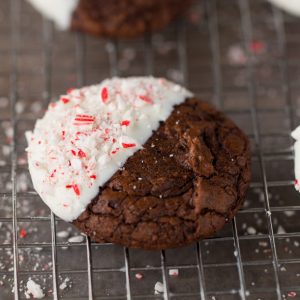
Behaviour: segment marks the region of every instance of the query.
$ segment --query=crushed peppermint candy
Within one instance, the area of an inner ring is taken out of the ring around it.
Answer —
[[[66,97],[61,97],[60,101],[61,100],[64,104],[66,104],[70,102],[70,99]]]
[[[94,117],[89,115],[84,115],[78,114],[75,116],[74,123],[72,124],[80,126],[83,125],[88,125],[93,124],[95,119]]]
[[[128,120],[124,120],[121,122],[121,126],[129,126],[130,125],[130,121]]]
[[[66,277],[63,282],[59,285],[59,289],[61,290],[65,290],[68,286],[69,281],[70,283],[70,278]]]
[[[249,47],[250,51],[254,54],[261,54],[265,52],[266,48],[266,46],[264,42],[259,40],[252,40],[249,45]]]
[[[127,79],[115,78],[106,80],[99,84],[79,89],[71,89],[61,96],[57,102],[51,103],[44,117],[36,122],[33,132],[26,132],[29,170],[31,175],[34,187],[46,204],[51,208],[54,213],[64,220],[73,221],[82,213],[93,198],[97,195],[99,188],[105,184],[119,168],[122,168],[128,158],[141,148],[144,143],[151,137],[153,131],[157,129],[161,121],[165,121],[171,114],[174,106],[181,103],[187,98],[193,96],[190,92],[180,86],[161,78],[145,77],[132,77]]]
[[[143,274],[139,273],[136,273],[135,276],[135,278],[139,280],[143,279],[144,275],[143,277]]]
[[[288,294],[288,297],[293,298],[297,296],[297,293],[293,291],[289,291],[291,292],[288,292],[287,296]]]
[[[25,238],[27,235],[27,231],[26,230],[22,228],[19,233],[20,238]]]
[[[84,236],[80,235],[76,236],[74,236],[69,238],[68,241],[70,243],[82,243],[84,240]]]
[[[177,269],[169,269],[169,273],[168,271],[169,276],[175,277],[179,276],[179,270]]]
[[[27,291],[26,289],[25,295],[26,299],[30,299],[31,297],[31,296],[36,299],[41,299],[45,297],[45,295],[40,285],[35,282],[30,278],[29,279],[26,285],[27,287]]]
[[[136,147],[136,144],[134,143],[122,143],[122,147],[125,148],[129,148]]]
[[[256,233],[257,232],[255,228],[250,226],[250,227],[247,228],[247,233],[250,235],[255,235]]]
[[[65,230],[57,232],[57,237],[60,238],[65,238],[69,237],[70,233],[68,231]]]
[[[105,103],[108,101],[108,91],[106,87],[105,86],[102,90],[101,94],[102,102]]]
[[[154,287],[155,294],[162,294],[164,291],[164,287],[163,283],[162,283],[158,281],[158,283],[157,281]]]

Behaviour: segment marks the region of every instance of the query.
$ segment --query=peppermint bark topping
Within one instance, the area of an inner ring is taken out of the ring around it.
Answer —
[[[76,89],[70,89],[55,102],[50,104],[48,110],[43,118],[37,121],[34,131],[27,133],[29,166],[35,188],[47,205],[59,216],[68,221],[75,220],[97,193],[99,189],[126,161],[134,152],[138,151],[151,135],[153,130],[157,129],[161,121],[165,121],[173,110],[173,106],[182,102],[191,95],[188,91],[166,80],[149,77],[133,77],[128,79],[115,78],[105,81],[98,85]]]

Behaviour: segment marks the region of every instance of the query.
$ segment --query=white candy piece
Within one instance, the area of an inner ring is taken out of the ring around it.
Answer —
[[[70,278],[66,277],[68,278],[65,278],[63,282],[59,285],[59,289],[61,290],[65,290],[67,287],[68,286],[67,283],[70,282]]]
[[[76,236],[74,236],[69,238],[68,241],[70,243],[80,243],[84,241],[84,236],[80,235]]]
[[[179,270],[177,269],[169,269],[169,270],[168,274],[173,277],[175,277],[179,276]]]
[[[66,221],[73,221],[84,211],[91,201],[99,193],[99,187],[103,186],[125,163],[128,158],[141,148],[159,126],[161,121],[165,121],[172,113],[174,106],[183,102],[193,94],[178,85],[161,78],[145,77],[131,77],[129,78],[114,78],[106,80],[99,84],[69,91],[56,102],[50,104],[47,111],[42,119],[37,120],[34,130],[26,133],[29,170],[32,178],[34,188],[43,200],[57,216]]]
[[[136,273],[135,276],[135,278],[139,280],[143,278],[143,274],[140,273]]]
[[[164,292],[164,287],[163,283],[162,283],[158,281],[155,285],[154,288],[156,294],[160,294]]]
[[[300,16],[300,1],[298,0],[267,0],[273,3],[275,5],[289,13],[294,15],[296,16]]]
[[[78,4],[80,0],[26,0],[31,3],[33,7],[41,13],[47,18],[55,22],[55,23],[59,29],[64,30],[68,29],[70,27],[72,15]]]
[[[25,293],[26,298],[29,299],[31,294],[32,296],[32,297],[36,299],[40,299],[44,298],[45,295],[42,290],[40,285],[36,283],[31,279],[29,279],[27,283],[27,291]]]
[[[69,235],[69,232],[64,230],[65,231],[61,231],[57,232],[57,237],[60,238],[65,238],[69,237],[70,233]]]

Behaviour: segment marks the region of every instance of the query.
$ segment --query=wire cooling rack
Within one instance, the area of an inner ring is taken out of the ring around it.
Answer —
[[[162,32],[131,41],[108,41],[56,30],[23,0],[0,0],[0,173],[0,299],[25,299],[29,277],[42,288],[46,299],[222,299],[300,299],[300,199],[293,187],[293,157],[290,131],[299,123],[300,91],[300,21],[286,15],[263,0],[216,0],[198,1],[188,15],[187,19],[174,24]],[[248,134],[252,142],[253,162],[253,178],[245,205],[233,221],[214,237],[184,248],[157,252],[134,250],[108,244],[102,245],[94,244],[70,225],[56,218],[39,199],[31,184],[26,161],[24,132],[32,128],[36,118],[40,117],[50,101],[70,87],[99,82],[104,78],[115,75],[127,75],[151,74],[167,77],[186,85],[204,100],[211,101],[236,121]],[[163,290],[155,295],[154,288],[157,281],[163,283]]]

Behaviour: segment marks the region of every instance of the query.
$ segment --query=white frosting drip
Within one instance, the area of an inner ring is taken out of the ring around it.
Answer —
[[[33,132],[26,132],[28,144],[28,157],[29,169],[35,189],[44,201],[56,215],[67,221],[71,221],[77,218],[96,195],[99,190],[126,161],[133,154],[148,140],[154,130],[158,129],[160,121],[165,121],[170,115],[174,106],[181,103],[192,94],[185,89],[164,79],[158,79],[151,77],[132,77],[127,79],[115,78],[107,80],[97,85],[69,91],[67,95],[62,96],[58,102],[50,104],[48,110],[43,118],[37,121]]]
[[[26,0],[28,1],[40,12],[47,18],[54,21],[58,27],[59,28],[63,30],[65,30],[69,28],[70,27],[72,14],[77,6],[79,1],[80,0]]]
[[[294,162],[295,180],[294,184],[296,189],[299,191],[300,191],[300,126],[299,126],[291,133],[292,137],[297,141],[294,144],[294,149],[295,157]]]
[[[280,8],[286,11],[291,14],[298,16],[300,16],[300,0],[268,0],[271,2],[276,5]]]

